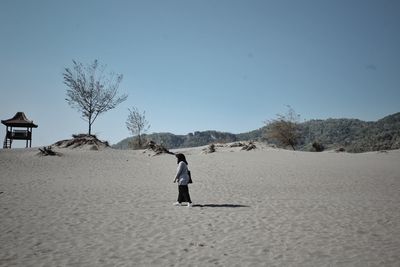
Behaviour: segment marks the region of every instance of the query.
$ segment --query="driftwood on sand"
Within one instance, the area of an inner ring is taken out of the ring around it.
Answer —
[[[230,145],[230,147],[241,147],[241,150],[244,150],[249,151],[257,148],[254,142],[253,141],[249,141],[248,143],[237,142]]]
[[[157,144],[153,141],[149,141],[146,146],[149,149],[147,150],[151,150],[156,153],[154,154],[157,155],[164,154],[168,154],[175,155],[173,154],[175,153],[171,152],[163,146],[159,144]]]
[[[51,146],[49,146],[47,147],[39,148],[39,155],[46,156],[61,156],[61,154],[57,152],[53,151]]]
[[[252,142],[251,141],[248,143],[243,145],[242,150],[250,151],[251,150],[256,149],[256,145]]]

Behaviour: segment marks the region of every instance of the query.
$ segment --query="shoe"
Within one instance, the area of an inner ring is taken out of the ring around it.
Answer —
[[[173,203],[174,206],[181,206],[181,203],[177,202]]]
[[[187,205],[189,208],[193,206],[193,204],[192,203],[188,203],[188,205]]]

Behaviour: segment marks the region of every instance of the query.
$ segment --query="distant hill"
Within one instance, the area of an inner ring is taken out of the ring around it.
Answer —
[[[147,140],[151,140],[155,142],[164,146],[169,149],[176,148],[190,147],[194,147],[201,146],[209,144],[213,142],[233,142],[239,140],[235,134],[215,131],[203,131],[201,132],[197,131],[186,135],[175,135],[171,133],[156,133],[145,135],[144,136]],[[129,149],[129,143],[132,139],[132,136],[121,141],[113,146],[114,148],[121,149]]]
[[[313,142],[317,141],[322,144],[327,149],[333,149],[341,147],[350,152],[360,152],[384,150],[396,149],[400,149],[400,113],[396,113],[374,122],[367,122],[356,119],[339,119],[311,120],[299,124],[300,128],[301,138],[299,143],[297,149],[305,151],[311,150]],[[243,141],[251,140],[264,141],[272,143],[272,141],[265,138],[265,134],[267,126],[261,128],[247,133],[235,134],[225,132],[211,131],[206,131],[190,133],[186,135],[175,135],[171,133],[155,133],[146,135],[147,139],[163,145],[169,149],[175,148],[192,147],[207,145],[211,143]],[[129,142],[133,137],[129,137],[112,146],[118,149],[129,149]]]
[[[311,143],[317,140],[327,148],[333,148],[342,147],[351,152],[362,152],[395,149],[400,149],[400,113],[396,113],[374,122],[367,122],[355,119],[339,119],[313,120],[305,122],[301,124],[301,133],[302,137],[300,146],[302,150],[306,150],[310,149]]]

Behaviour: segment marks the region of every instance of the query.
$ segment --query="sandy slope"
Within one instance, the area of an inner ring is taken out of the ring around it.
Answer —
[[[352,154],[327,152],[321,153],[295,152],[265,148],[247,152],[236,149],[224,149],[212,154],[202,154],[199,148],[185,150],[194,181],[190,188],[195,207],[172,207],[177,195],[176,184],[172,183],[176,168],[175,158],[170,155],[151,157],[139,151],[122,151],[109,149],[98,151],[61,149],[62,157],[37,157],[37,149],[0,150],[0,266],[236,266],[400,266],[400,152]]]

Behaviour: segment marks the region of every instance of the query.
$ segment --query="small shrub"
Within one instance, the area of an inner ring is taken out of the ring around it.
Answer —
[[[341,147],[337,149],[336,148],[335,152],[345,152],[346,151],[345,148]]]
[[[209,144],[207,148],[203,149],[203,152],[207,154],[210,153],[214,153],[216,151],[215,144],[213,143],[211,144]]]
[[[215,144],[210,144],[208,148],[208,153],[214,153],[216,151],[215,146]]]
[[[129,148],[133,149],[134,150],[138,150],[147,148],[148,145],[148,141],[144,138],[143,137],[140,139],[137,137],[135,137],[131,139],[128,144],[129,144]]]
[[[316,141],[315,142],[314,141],[312,145],[313,149],[317,152],[321,152],[324,151],[324,147],[323,144],[319,143],[321,142]]]

